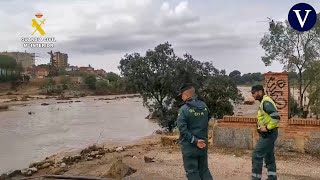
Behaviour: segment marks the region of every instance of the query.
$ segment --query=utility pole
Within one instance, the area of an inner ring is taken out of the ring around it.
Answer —
[[[49,52],[48,53],[50,56],[49,71],[49,77],[53,77],[55,75],[54,68],[55,70],[54,65],[54,60],[53,59],[54,55],[52,51],[52,50]]]

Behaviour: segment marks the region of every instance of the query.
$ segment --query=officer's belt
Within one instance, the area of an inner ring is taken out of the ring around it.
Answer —
[[[275,128],[270,130],[269,130],[266,132],[261,132],[260,129],[257,130],[260,135],[264,138],[267,138],[269,134],[273,133],[277,128],[278,130],[278,127]]]
[[[277,127],[274,128],[270,130],[269,129],[266,131],[270,133],[276,130],[277,129],[279,128]],[[264,133],[266,132],[262,132],[259,130],[261,129],[257,129],[259,133],[261,133],[259,132]]]

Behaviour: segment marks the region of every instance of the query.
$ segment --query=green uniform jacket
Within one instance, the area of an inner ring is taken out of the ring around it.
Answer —
[[[203,155],[207,152],[207,148],[201,149],[197,147],[197,143],[198,139],[205,140],[208,146],[208,125],[210,118],[209,111],[205,103],[195,96],[186,101],[184,105],[180,108],[178,116],[177,123],[180,133],[180,143],[182,146],[182,153],[185,155],[199,155],[203,154]]]

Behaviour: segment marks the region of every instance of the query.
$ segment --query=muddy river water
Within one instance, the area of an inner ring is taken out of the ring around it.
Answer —
[[[0,112],[0,174],[11,170],[25,168],[31,162],[39,160],[55,153],[79,149],[97,142],[100,143],[106,142],[127,143],[149,135],[160,127],[156,124],[144,118],[148,113],[147,109],[142,106],[142,100],[138,98],[129,98],[118,100],[112,100],[108,101],[102,100],[94,100],[94,97],[79,98],[80,102],[58,104],[56,99],[30,101],[26,106],[12,106],[9,111]],[[51,104],[47,106],[40,106],[44,102]]]

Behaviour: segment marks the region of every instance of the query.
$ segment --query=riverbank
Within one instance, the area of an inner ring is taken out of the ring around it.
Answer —
[[[121,174],[127,179],[142,179],[148,180],[152,179],[161,180],[179,180],[185,179],[180,149],[178,145],[169,143],[163,140],[160,135],[154,135],[131,144],[120,147],[112,145],[104,145],[83,149],[83,150],[62,155],[60,154],[49,157],[41,163],[31,164],[31,168],[22,170],[23,173],[37,169],[37,172],[32,172],[32,177],[37,177],[47,175],[82,176],[103,177],[114,177]],[[211,171],[217,180],[245,180],[250,178],[251,170],[251,151],[247,150],[241,150],[209,147],[209,166]],[[320,178],[320,159],[303,154],[277,152],[277,160],[279,179],[284,180],[316,180]],[[21,171],[16,171],[15,176],[11,179],[20,179],[26,176],[21,175]],[[264,170],[264,178],[266,174]]]
[[[42,159],[47,156],[61,152],[69,151],[86,147],[91,144],[104,142],[109,143],[117,142],[122,143],[127,143],[149,135],[159,129],[159,125],[144,118],[148,115],[148,110],[142,104],[142,100],[138,95],[132,94],[133,95],[109,96],[93,96],[74,98],[67,100],[58,100],[57,97],[31,96],[26,99],[28,101],[21,101],[21,96],[17,97],[18,100],[2,103],[9,106],[6,110],[0,111],[0,145],[1,149],[0,158],[0,174],[13,169],[25,168],[32,161],[37,161]]]

